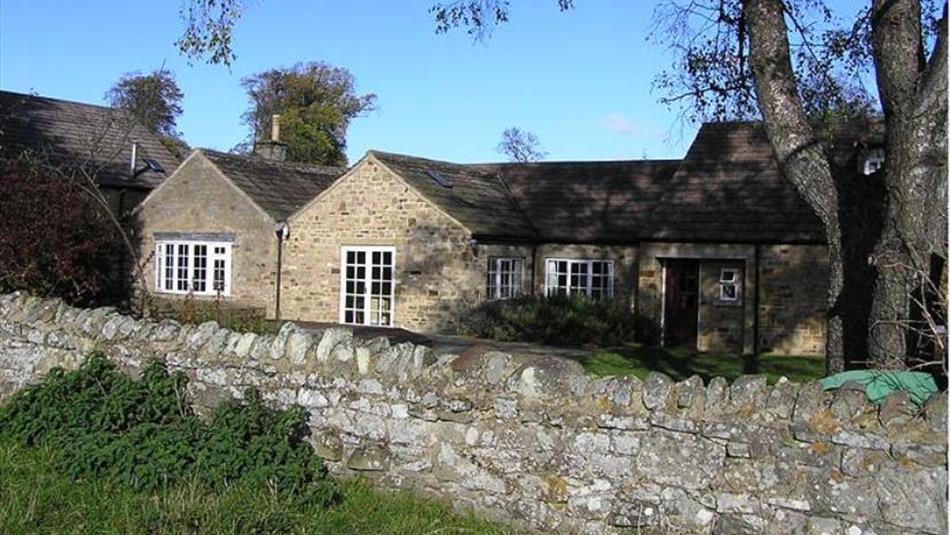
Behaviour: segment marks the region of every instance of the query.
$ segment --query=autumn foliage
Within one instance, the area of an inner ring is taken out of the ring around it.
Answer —
[[[82,188],[80,183],[54,170],[23,160],[1,159],[0,164],[0,291],[26,290],[38,295],[61,297],[74,304],[95,304],[114,297],[120,287],[118,274],[121,255],[121,238],[109,218]]]

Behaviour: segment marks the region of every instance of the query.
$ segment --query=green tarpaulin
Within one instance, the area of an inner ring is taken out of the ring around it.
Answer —
[[[871,403],[880,404],[892,392],[902,390],[907,391],[911,402],[919,407],[923,405],[929,397],[937,391],[936,383],[930,374],[923,372],[883,370],[856,370],[839,373],[820,380],[822,387],[826,390],[836,389],[848,382],[857,382],[865,385],[866,394]]]

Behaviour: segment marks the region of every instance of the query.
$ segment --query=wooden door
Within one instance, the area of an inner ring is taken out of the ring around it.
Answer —
[[[699,262],[694,260],[666,260],[665,264],[664,339],[666,345],[681,345],[695,348],[697,339],[699,290]]]

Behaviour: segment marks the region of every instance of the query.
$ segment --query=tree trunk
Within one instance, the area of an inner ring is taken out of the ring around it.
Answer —
[[[749,58],[754,76],[758,103],[767,134],[780,167],[785,175],[796,187],[824,224],[830,263],[828,303],[828,327],[826,347],[826,369],[830,374],[845,368],[844,342],[844,325],[841,314],[840,300],[844,284],[845,271],[843,257],[838,194],[828,158],[812,127],[808,124],[799,96],[790,58],[787,26],[784,17],[784,6],[781,0],[745,0],[743,4],[744,14],[748,25],[750,45]]]
[[[927,306],[928,285],[932,282],[935,257],[946,259],[947,139],[947,98],[946,4],[936,45],[928,64],[924,59],[919,0],[874,0],[872,11],[872,46],[886,126],[886,163],[883,171],[886,196],[884,227],[870,260],[877,271],[870,320],[868,364],[875,367],[904,367],[916,353],[918,334],[927,328],[920,320]]]

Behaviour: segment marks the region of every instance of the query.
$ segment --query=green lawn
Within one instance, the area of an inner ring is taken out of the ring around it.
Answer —
[[[715,353],[697,353],[681,348],[643,347],[630,347],[597,352],[581,361],[587,371],[593,374],[602,376],[613,375],[617,376],[632,375],[644,379],[650,371],[662,372],[679,381],[698,374],[707,383],[712,377],[721,376],[731,381],[745,373],[746,358],[735,354]],[[802,383],[824,377],[824,359],[813,357],[762,355],[755,364],[755,373],[765,374],[771,384],[782,376],[786,376],[790,380]]]
[[[27,448],[8,442],[0,442],[0,533],[91,534],[300,533],[327,534],[454,534],[481,535],[515,533],[509,529],[465,516],[454,515],[444,504],[420,499],[404,493],[382,493],[358,482],[343,482],[344,501],[329,510],[297,510],[263,488],[235,487],[217,495],[207,492],[197,483],[180,486],[156,493],[136,493],[121,487],[97,481],[71,481],[53,470],[47,450]]]

